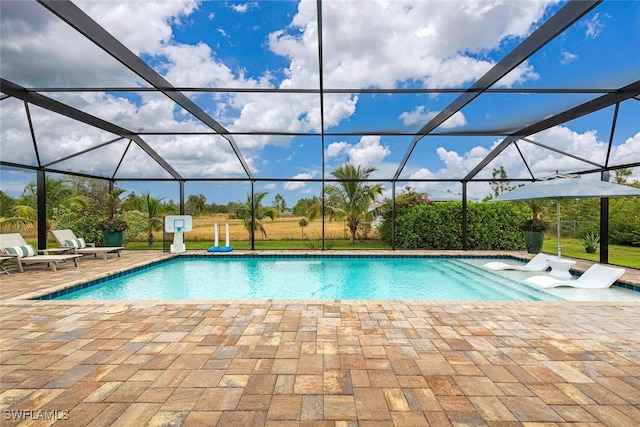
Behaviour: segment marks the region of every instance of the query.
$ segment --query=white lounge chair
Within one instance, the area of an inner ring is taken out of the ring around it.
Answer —
[[[125,247],[96,247],[94,243],[87,243],[81,238],[76,237],[73,231],[69,229],[63,229],[61,230],[51,230],[51,233],[56,240],[60,248],[65,248],[76,254],[94,254],[95,258],[100,254],[104,260],[107,260],[107,253],[115,252],[119,258],[121,255],[121,251]]]
[[[546,288],[565,286],[587,289],[604,289],[608,288],[625,273],[625,269],[605,266],[601,264],[594,264],[575,280],[560,280],[550,276],[537,275],[526,279],[525,282],[532,284],[539,287]]]
[[[19,271],[24,273],[23,265],[29,263],[41,263],[46,262],[53,271],[57,272],[57,263],[73,260],[75,267],[78,267],[78,259],[81,255],[76,254],[58,255],[41,255],[36,252],[32,246],[25,241],[21,234],[17,233],[8,233],[6,234],[0,234],[0,250],[3,256],[8,256],[13,258],[17,264]]]
[[[495,261],[489,262],[484,264],[484,267],[494,271],[503,270],[537,271],[542,271],[546,270],[549,266],[547,261],[551,256],[547,255],[543,253],[539,253],[523,266],[510,264],[499,261]]]
[[[4,256],[0,256],[0,269],[1,269],[3,273],[9,274],[4,265],[7,262],[14,259],[14,257]]]

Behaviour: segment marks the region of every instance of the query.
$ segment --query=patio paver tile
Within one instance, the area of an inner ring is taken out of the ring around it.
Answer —
[[[280,420],[284,421],[289,420],[300,420],[302,411],[302,395],[274,395],[271,402],[267,415],[267,419],[272,420]]]
[[[139,425],[226,426],[231,425],[336,427],[454,425],[518,426],[576,424],[611,426],[635,426],[640,418],[640,360],[637,349],[640,341],[640,303],[579,302],[567,303],[371,301],[131,301],[123,302],[25,301],[14,298],[24,291],[12,283],[13,274],[0,278],[0,409],[68,411],[67,426]],[[75,276],[101,274],[166,254],[126,251],[122,258],[105,261],[84,260]],[[34,280],[34,290],[60,285],[68,275],[36,268],[15,278]]]

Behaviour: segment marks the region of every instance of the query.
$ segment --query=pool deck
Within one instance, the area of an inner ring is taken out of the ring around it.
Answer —
[[[428,426],[637,426],[640,419],[640,302],[425,302],[403,301],[119,301],[109,302],[33,301],[24,299],[170,256],[157,251],[124,251],[121,258],[82,259],[79,268],[63,264],[55,274],[41,264],[0,276],[0,397],[3,425],[51,425],[56,417],[58,425],[93,426],[121,425],[126,426]],[[621,280],[640,285],[640,271],[629,268]],[[575,269],[583,272],[592,263],[578,260]],[[474,251],[451,254],[477,255]],[[510,253],[526,259],[526,253]]]

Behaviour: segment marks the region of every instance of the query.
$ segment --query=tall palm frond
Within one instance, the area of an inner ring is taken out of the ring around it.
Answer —
[[[147,219],[148,243],[150,247],[155,240],[154,231],[161,230],[163,223],[163,207],[162,203],[163,198],[159,199],[151,197],[150,193],[146,193],[143,197],[145,203],[144,207],[146,211]]]
[[[260,231],[264,239],[268,235],[262,221],[267,218],[274,220],[277,215],[276,209],[269,207],[264,207],[261,202],[268,193],[266,192],[254,193],[254,210],[255,222],[252,216],[252,207],[251,194],[248,194],[246,202],[239,201],[240,206],[237,212],[238,216],[242,218],[245,229],[251,234],[251,230],[256,231]]]
[[[47,209],[46,215],[47,223],[47,231],[51,229],[52,213],[54,207],[65,207],[75,212],[79,212],[88,207],[88,203],[85,198],[77,195],[67,179],[58,179],[45,176],[45,202]],[[37,186],[35,182],[31,182],[25,187],[24,196],[25,204],[11,207],[11,217],[2,219],[2,227],[6,227],[12,229],[22,231],[27,228],[34,227],[37,223]]]
[[[37,223],[37,210],[30,206],[22,205],[12,206],[10,210],[10,215],[12,216],[0,219],[0,229],[5,229],[15,231],[22,232],[26,229],[31,228]]]
[[[115,187],[108,194],[106,200],[106,208],[108,212],[108,217],[113,218],[116,214],[121,202],[120,196],[127,190],[120,188]]]
[[[329,185],[325,187],[325,210],[324,214],[334,218],[344,218],[350,231],[350,245],[355,243],[358,227],[361,223],[372,219],[373,212],[370,207],[382,193],[384,188],[382,184],[369,185],[363,182],[377,169],[370,167],[355,166],[351,162],[347,162],[331,173],[335,177],[339,180],[339,185]],[[310,219],[314,219],[320,212],[319,206],[313,206],[309,213]]]

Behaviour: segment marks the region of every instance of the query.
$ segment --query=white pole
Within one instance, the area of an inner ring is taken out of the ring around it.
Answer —
[[[219,246],[219,234],[218,223],[215,223],[214,230],[215,228],[215,242],[214,246],[217,247]]]
[[[226,245],[224,246],[229,247],[229,225],[230,224],[226,223]]]
[[[558,244],[557,249],[558,259],[562,258],[561,257],[561,238],[560,231],[561,233],[560,214],[560,200],[561,199],[557,198],[557,238]]]

